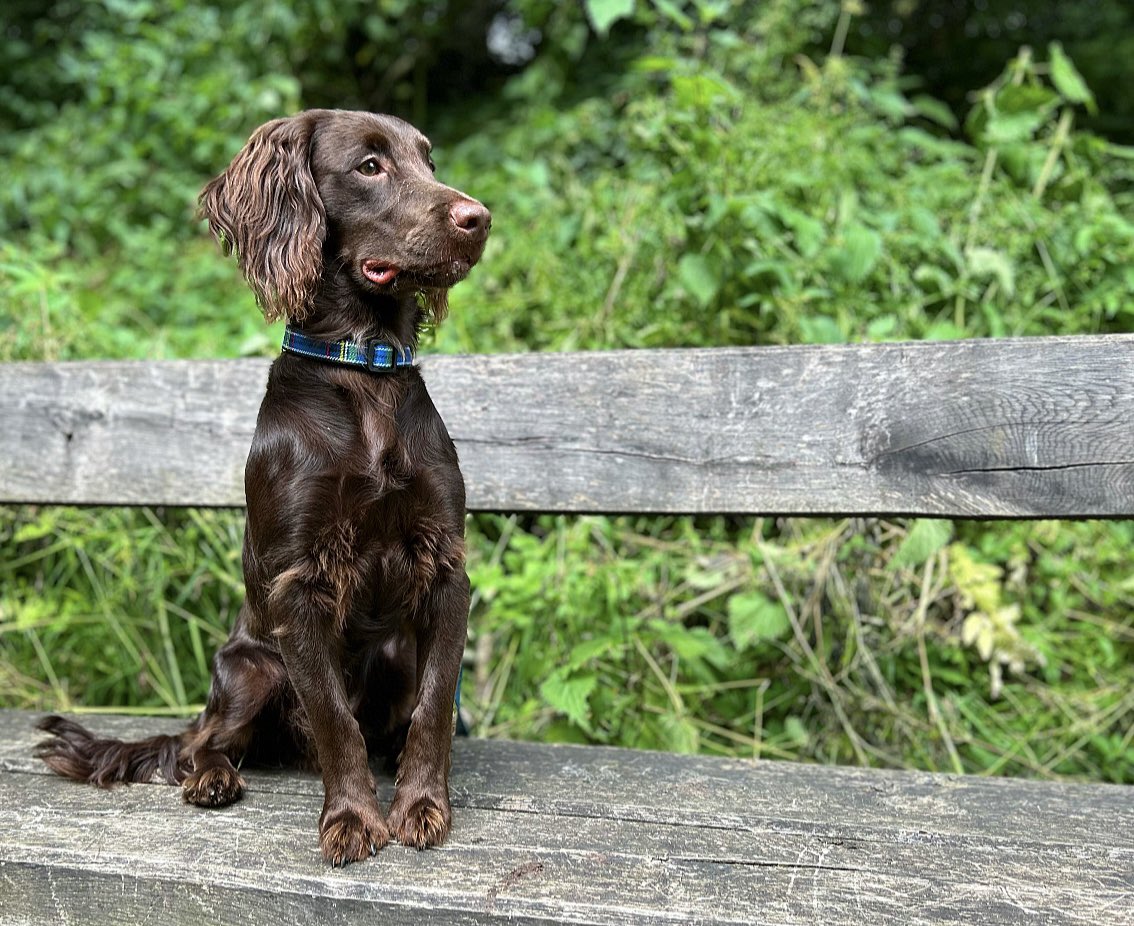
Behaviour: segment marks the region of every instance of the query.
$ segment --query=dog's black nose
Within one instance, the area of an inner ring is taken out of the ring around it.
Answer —
[[[491,226],[491,212],[480,203],[470,199],[461,199],[451,205],[449,211],[450,219],[454,226],[462,232],[479,237],[486,236]]]

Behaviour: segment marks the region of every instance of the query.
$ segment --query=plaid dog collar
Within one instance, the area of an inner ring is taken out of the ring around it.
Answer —
[[[405,347],[400,349],[388,342],[372,339],[361,343],[351,340],[326,341],[310,338],[287,325],[281,347],[285,351],[311,358],[367,370],[373,373],[387,373],[414,365],[413,348]]]

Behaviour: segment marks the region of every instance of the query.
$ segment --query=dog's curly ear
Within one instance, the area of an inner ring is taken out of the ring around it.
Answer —
[[[258,128],[227,169],[203,188],[198,201],[200,211],[226,255],[235,251],[240,267],[268,321],[286,317],[299,323],[308,312],[322,271],[322,246],[326,236],[326,214],[309,165],[311,140],[320,115],[315,110],[272,121]]]

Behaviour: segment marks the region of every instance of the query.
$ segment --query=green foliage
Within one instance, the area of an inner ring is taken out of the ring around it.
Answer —
[[[1077,129],[1099,90],[1069,41],[1015,54],[1000,77],[977,91],[963,127],[948,107],[913,87],[895,57],[838,54],[854,37],[854,5],[825,0],[430,4],[408,17],[404,0],[208,5],[184,1],[20,2],[0,46],[0,150],[9,166],[0,212],[0,360],[273,354],[279,331],[265,328],[245,287],[191,218],[196,190],[225,164],[255,124],[304,104],[387,107],[426,122],[442,177],[491,206],[495,225],[483,263],[452,295],[452,313],[430,349],[472,351],[811,342],[1090,332],[1127,329],[1134,306],[1131,152]],[[478,732],[734,754],[1134,781],[1134,586],[1129,579],[1129,523],[954,524],[946,522],[476,516],[469,521],[473,660],[464,699]],[[0,700],[9,704],[191,710],[206,694],[208,660],[241,602],[239,512],[0,508]],[[516,61],[489,63],[465,38],[502,15],[517,42]]]
[[[50,703],[66,708],[78,704],[137,705],[177,712],[205,699],[210,655],[224,640],[244,596],[239,567],[242,519],[234,512],[47,508],[39,509],[0,509],[0,541],[6,554],[0,566],[0,636],[4,641],[4,658],[0,660],[0,692],[7,703]]]
[[[0,283],[0,359],[95,356],[171,356],[264,353],[278,343],[278,333],[264,334],[249,294],[231,267],[224,266],[194,220],[196,195],[205,182],[223,168],[258,124],[301,108],[299,74],[308,74],[307,105],[364,105],[360,97],[366,90],[410,110],[425,88],[403,80],[401,71],[369,67],[378,59],[413,72],[443,53],[457,20],[482,8],[433,3],[434,15],[407,0],[213,4],[176,0],[55,0],[46,4],[16,0],[0,48],[0,154],[6,165],[4,192],[0,197],[0,237],[5,241]],[[344,94],[340,74],[378,75],[376,89],[364,78]],[[78,316],[90,322],[81,332],[58,321]],[[420,15],[404,15],[412,5]]]
[[[952,538],[954,530],[951,522],[933,519],[917,519],[909,527],[907,535],[899,546],[890,562],[891,567],[918,567],[941,549]]]
[[[614,23],[629,16],[633,13],[635,4],[634,0],[588,0],[584,5],[589,19],[598,34],[605,37]]]
[[[756,647],[761,643],[785,637],[791,629],[790,618],[784,607],[769,598],[760,590],[744,593],[738,593],[729,598],[727,607],[728,621],[728,637],[739,653]]]
[[[471,562],[475,648],[501,654],[466,681],[480,730],[498,734],[779,757],[1032,774],[1075,773],[1131,781],[1134,757],[1128,723],[1134,703],[1128,689],[1134,632],[1127,617],[1131,593],[1121,544],[1132,534],[1129,524],[960,524],[961,541],[950,544],[940,521],[918,521],[909,530],[886,522],[758,521],[742,534],[726,519],[541,518],[524,525],[517,518],[476,517]],[[1077,566],[1065,557],[1068,550],[1100,547],[1109,553]],[[967,627],[986,618],[993,626],[991,640],[971,638]],[[1092,732],[1071,757],[1066,744]],[[926,674],[919,667],[918,649],[925,651]],[[1109,640],[1100,651],[1094,629]]]
[[[757,22],[747,32],[724,28],[690,36],[660,30],[610,92],[562,109],[532,98],[526,119],[465,141],[445,155],[457,182],[475,190],[497,212],[498,230],[487,257],[494,269],[459,292],[457,339],[474,329],[506,344],[540,347],[640,346],[1007,335],[1120,330],[1129,325],[1134,226],[1126,217],[1130,203],[1126,152],[1071,129],[1074,105],[1084,99],[1065,58],[1061,85],[1049,81],[1031,56],[1022,53],[999,82],[983,92],[968,126],[978,146],[943,139],[926,120],[933,108],[906,99],[891,65],[829,59],[820,66],[805,61],[801,80],[789,95],[767,58]],[[548,230],[547,219],[565,203],[573,204],[557,227]],[[502,163],[487,177],[481,169],[491,149]],[[531,308],[550,305],[555,312],[534,314]]]
[[[191,214],[199,179],[226,162],[252,125],[298,106],[298,82],[278,74],[257,74],[239,53],[240,43],[265,25],[253,19],[250,8],[237,7],[225,16],[218,9],[185,3],[124,2],[111,4],[96,15],[98,4],[84,5],[83,29],[59,31],[51,18],[40,24],[61,46],[56,53],[59,85],[52,92],[65,99],[58,112],[21,132],[7,133],[1,144],[10,172],[0,220],[9,229],[26,228],[37,236],[66,246],[75,258],[88,260],[111,246],[131,251],[141,237],[187,239],[192,233]]]
[[[1064,62],[1073,59],[1085,79],[1081,84],[1099,97],[1098,111],[1092,109],[1086,122],[1091,129],[1127,143],[1134,141],[1134,103],[1127,92],[1134,63],[1134,6],[1126,0],[1091,0],[1071,5],[1061,0],[988,0],[942,3],[937,0],[873,0],[856,20],[847,42],[848,50],[870,57],[882,56],[899,46],[907,73],[916,75],[959,115],[968,109],[971,90],[989,82],[1019,47],[1046,48],[1055,41],[1067,55],[1051,55],[1052,78],[1061,82]]]

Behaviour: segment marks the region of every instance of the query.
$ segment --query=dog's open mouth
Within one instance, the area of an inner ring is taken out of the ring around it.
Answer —
[[[406,286],[449,287],[462,280],[467,276],[476,261],[468,258],[455,258],[427,266],[401,268],[387,261],[372,259],[362,260],[361,271],[366,280],[376,286],[385,287],[391,286],[397,280],[402,288]]]
[[[369,259],[363,261],[361,267],[362,273],[365,278],[376,285],[385,286],[393,282],[399,272],[399,268],[390,263],[378,260]]]

